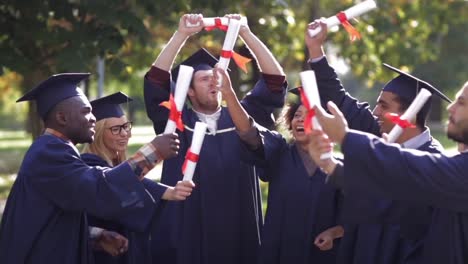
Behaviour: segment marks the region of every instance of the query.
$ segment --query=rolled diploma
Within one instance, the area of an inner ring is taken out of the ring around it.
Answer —
[[[222,50],[225,51],[232,51],[238,37],[240,27],[240,23],[239,20],[233,19],[232,18],[229,22],[228,29],[226,33],[225,39],[224,41]],[[227,70],[230,60],[230,58],[228,58],[220,57],[218,64],[218,67],[222,68],[223,70]]]
[[[175,89],[174,96],[174,100],[178,111],[182,111],[190,84],[194,69],[190,66],[180,65],[178,76]],[[164,132],[164,134],[170,134],[175,132],[176,128],[176,123],[172,120],[168,119]]]
[[[232,51],[239,34],[240,24],[239,20],[234,19],[230,19],[229,23],[222,49],[224,51]],[[230,60],[230,58],[224,58],[221,55],[217,67],[227,71]],[[222,76],[219,76],[218,81],[218,87],[220,87],[222,82]]]
[[[413,101],[408,108],[400,118],[403,120],[409,120],[407,121],[413,120],[424,105],[431,96],[432,95],[428,90],[423,88],[421,90]],[[387,142],[392,143],[394,143],[399,136],[400,136],[403,131],[403,128],[398,125],[395,125],[388,135],[388,137]]]
[[[229,23],[229,18],[227,17],[205,17],[207,18],[203,18],[203,23],[204,27],[214,26],[215,24],[215,19],[219,19],[221,20],[221,24],[227,26]],[[186,26],[189,27],[196,27],[200,25],[200,22],[193,24],[188,21],[186,21]],[[247,18],[245,17],[241,17],[240,21],[241,25],[247,25]]]
[[[359,16],[372,10],[376,8],[377,6],[374,0],[367,0],[349,8],[347,10],[343,11],[345,14],[348,20]],[[336,15],[326,19],[325,22],[327,24],[327,28],[332,28],[330,27],[336,26],[340,24],[340,22]],[[318,27],[312,30],[308,30],[310,37],[314,37],[315,36],[321,31],[321,27]]]
[[[304,92],[307,99],[311,108],[315,106],[321,107],[320,103],[320,99],[318,91],[316,79],[315,74],[313,70],[307,70],[309,71],[304,71],[300,73],[301,82],[303,87]],[[316,116],[312,117],[312,125],[315,130],[323,130]],[[320,158],[323,159],[332,158],[332,152],[328,153],[323,153]]]
[[[196,122],[193,135],[191,144],[190,149],[191,152],[197,155],[199,155],[201,147],[202,146],[207,127],[206,123],[200,122]],[[183,179],[184,181],[188,181],[192,180],[193,176],[197,163],[193,162],[194,161],[187,160]]]

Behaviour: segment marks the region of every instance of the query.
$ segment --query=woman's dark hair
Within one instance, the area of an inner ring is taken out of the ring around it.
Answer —
[[[289,131],[292,131],[292,127],[291,125],[292,119],[293,119],[296,112],[300,105],[302,105],[301,101],[297,100],[296,102],[288,103],[288,104],[283,110],[280,118],[278,121],[278,125]]]

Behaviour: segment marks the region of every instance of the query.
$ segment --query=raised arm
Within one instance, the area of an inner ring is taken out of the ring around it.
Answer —
[[[283,69],[270,51],[266,46],[256,35],[252,33],[248,25],[244,23],[239,30],[239,34],[242,39],[249,49],[254,56],[257,62],[261,72],[265,74],[276,75],[285,75]],[[239,19],[242,17],[239,15],[228,15],[226,16],[232,19]]]
[[[323,50],[323,45],[327,35],[327,26],[320,20],[316,20],[307,27],[305,34],[305,42],[308,50],[310,67],[315,73],[321,101],[323,106],[329,101],[333,101],[344,114],[349,124],[350,128],[371,133],[375,135],[380,135],[380,131],[379,126],[370,109],[368,103],[361,103],[346,92],[339,79],[335,71],[329,64]],[[308,35],[308,29],[313,29],[320,26],[323,28],[319,34],[312,38]]]
[[[202,20],[202,15],[194,14],[186,14],[181,17],[178,29],[162,50],[150,69],[146,74],[144,78],[144,96],[146,111],[148,116],[152,121],[155,133],[159,134],[163,132],[167,122],[169,111],[159,104],[170,99],[171,80],[170,71],[177,55],[187,39],[192,35],[198,32],[203,28],[202,23],[197,27],[186,27],[187,20],[194,25]]]
[[[214,83],[218,83],[216,79],[219,75],[223,76],[223,82],[220,89],[226,102],[230,114],[240,138],[243,143],[241,147],[242,151],[242,159],[246,162],[258,166],[264,170],[263,173],[260,173],[260,178],[264,181],[270,181],[270,179],[276,175],[276,172],[272,172],[278,163],[279,156],[281,152],[287,145],[286,141],[282,138],[280,134],[275,132],[270,131],[260,126],[254,124],[252,119],[237,98],[235,93],[231,85],[229,77],[226,72],[220,69],[214,69],[221,74],[214,74]]]
[[[252,125],[250,121],[247,113],[242,106],[238,100],[236,95],[233,89],[229,76],[226,71],[219,68],[214,68],[213,81],[216,86],[220,75],[222,78],[222,82],[219,88],[222,94],[223,98],[226,102],[230,115],[236,128],[239,133],[245,133],[252,129]]]
[[[197,33],[203,29],[203,16],[200,14],[185,14],[180,18],[178,29],[173,35],[152,65],[161,69],[165,71],[170,71],[174,62],[175,58],[185,43],[186,40],[192,35]],[[186,27],[187,21],[193,24],[199,23],[199,26],[195,27]]]
[[[468,185],[467,173],[468,169],[468,152],[452,157],[448,157],[441,154],[432,154],[420,151],[401,149],[394,145],[385,144],[382,140],[359,132],[351,131],[346,136],[342,148],[345,159],[345,175],[344,179],[345,189],[352,188],[352,189],[382,194],[393,199],[420,202],[438,207],[464,212],[468,211],[468,193],[466,192]]]

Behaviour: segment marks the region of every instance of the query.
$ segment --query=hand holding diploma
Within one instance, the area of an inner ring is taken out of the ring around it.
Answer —
[[[203,15],[199,14],[186,14],[181,17],[181,18],[179,22],[178,31],[186,35],[186,36],[190,36],[199,32],[204,29],[203,28],[202,22],[203,24]],[[193,25],[191,26],[188,25]]]
[[[176,185],[173,187],[168,187],[164,193],[162,197],[162,199],[166,200],[177,201],[182,201],[187,199],[187,197],[191,195],[193,188],[195,188],[195,184],[190,180],[191,181],[187,181],[183,180],[185,181],[178,181]]]
[[[197,21],[197,23],[192,23],[189,21],[186,22],[186,26],[189,27],[196,27],[203,26],[207,32],[215,29],[219,29],[226,32],[229,24],[229,17],[205,17],[207,18],[202,18],[201,21]],[[247,25],[247,18],[243,16],[240,20],[241,25]]]
[[[316,117],[314,108],[315,106],[320,107],[320,99],[319,95],[315,75],[313,70],[300,72],[300,76],[302,84],[301,95],[301,99],[303,104],[306,108],[308,112],[304,122],[304,128],[306,133],[309,135],[312,129],[317,130],[322,130],[321,126]],[[326,159],[332,156],[331,150],[329,153],[326,153],[321,156],[322,159]]]
[[[349,20],[355,18],[376,8],[377,6],[374,0],[367,0],[360,3],[344,11],[339,12],[337,15],[327,18],[325,22],[328,28],[342,24],[348,32],[352,41],[356,39],[360,39],[360,35],[358,31],[349,23]],[[317,28],[309,30],[309,35],[312,37],[316,36],[322,29],[318,26]]]
[[[398,138],[406,127],[414,127],[414,125],[410,123],[410,120],[414,120],[416,116],[421,109],[427,101],[431,96],[431,92],[423,88],[418,94],[414,100],[402,116],[400,117],[394,114],[388,113],[385,118],[389,118],[392,122],[396,124],[390,132],[387,138],[387,142],[394,143]]]

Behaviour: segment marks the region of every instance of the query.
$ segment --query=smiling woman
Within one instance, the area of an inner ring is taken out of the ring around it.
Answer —
[[[129,139],[131,136],[132,123],[128,121],[121,108],[120,104],[132,101],[133,100],[124,94],[119,92],[90,102],[93,108],[93,113],[97,119],[95,131],[96,131],[94,143],[90,144],[85,144],[82,152],[94,154],[99,156],[106,161],[108,165],[115,166],[126,160],[126,153]]]
[[[93,143],[85,144],[83,151],[82,158],[89,166],[115,167],[127,159],[126,155],[129,140],[132,135],[132,123],[127,118],[120,105],[128,102],[132,100],[123,93],[119,92],[93,101],[91,101],[92,111],[96,118],[95,136]],[[138,263],[149,263],[149,253],[147,249],[150,238],[149,233],[142,230],[130,230],[126,221],[127,216],[123,216],[117,221],[107,221],[88,214],[90,226],[92,226],[90,232],[93,244],[93,252],[95,263],[107,264],[114,263],[125,263],[129,264]],[[184,188],[193,184],[189,182],[184,182],[177,183],[176,187],[163,186],[145,178],[142,181],[143,185],[147,192],[145,199],[151,200],[156,207],[160,199],[169,200],[184,200],[186,196],[190,195],[191,188]],[[139,173],[146,174],[151,168],[147,167]],[[93,234],[97,234],[94,239]]]
[[[92,144],[86,144],[83,149],[82,153],[93,153],[98,155],[106,161],[110,165],[115,166],[126,160],[126,153],[129,139],[131,136],[131,122],[128,122],[126,115],[119,117],[112,117],[99,120],[96,124],[96,130],[95,139]]]
[[[260,176],[262,180],[269,183],[268,192],[268,204],[262,234],[262,243],[260,249],[259,263],[334,263],[337,246],[333,246],[334,240],[343,236],[343,228],[337,224],[338,211],[341,195],[334,187],[325,183],[326,175],[313,161],[308,152],[308,147],[311,143],[311,136],[305,132],[304,123],[309,114],[306,108],[298,100],[284,109],[282,116],[281,125],[293,135],[290,144],[279,134],[274,131],[267,130],[251,122],[245,112],[236,110],[235,102],[231,101],[227,105],[231,110],[230,114],[240,117],[234,121],[240,137],[244,143],[241,154],[245,162],[256,165],[260,172]],[[297,89],[289,90],[296,95]]]

